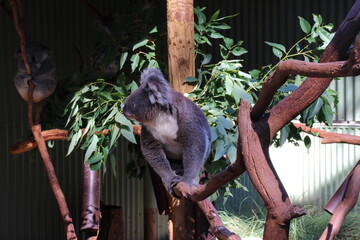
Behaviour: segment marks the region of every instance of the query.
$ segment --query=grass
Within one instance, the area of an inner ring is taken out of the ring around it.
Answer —
[[[323,211],[315,207],[305,207],[309,213],[305,216],[291,221],[290,234],[289,240],[318,240],[328,223],[331,216]],[[262,237],[265,220],[265,210],[258,211],[254,211],[246,216],[238,216],[226,211],[219,212],[221,218],[227,228],[242,237]],[[342,227],[337,235],[336,240],[360,240],[360,207],[351,211],[344,222]]]

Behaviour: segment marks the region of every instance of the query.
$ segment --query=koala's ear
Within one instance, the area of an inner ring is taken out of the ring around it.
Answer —
[[[149,99],[151,104],[156,104],[156,103],[163,106],[167,106],[168,102],[169,104],[169,99],[168,95],[164,90],[159,88],[161,86],[157,86],[157,84],[152,82],[149,82],[145,83],[145,88],[148,94]]]

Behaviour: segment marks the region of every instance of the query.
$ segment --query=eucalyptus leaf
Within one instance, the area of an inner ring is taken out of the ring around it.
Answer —
[[[135,137],[132,131],[129,131],[125,129],[121,129],[120,131],[121,133],[126,139],[135,144],[137,144]]]
[[[265,41],[266,44],[276,49],[281,51],[282,52],[286,53],[286,49],[285,46],[284,46],[280,44],[267,41]]]
[[[237,156],[237,147],[236,149],[235,145],[231,144],[227,150],[227,153],[226,154],[230,161],[233,162],[236,160]]]
[[[100,161],[96,162],[98,163],[90,164],[90,168],[92,171],[96,171],[99,170],[102,165],[102,162]]]
[[[303,32],[308,34],[308,32],[309,34],[311,30],[311,26],[309,22],[303,18],[299,16],[298,15],[300,26]]]
[[[92,141],[91,143],[87,149],[85,154],[84,161],[85,162],[89,159],[92,154],[97,148],[97,144],[99,139],[98,139],[97,135],[94,134],[92,137]]]
[[[215,153],[214,158],[213,160],[215,161],[219,159],[225,155],[226,153],[226,151],[223,144],[223,141],[220,140],[215,143]]]
[[[120,71],[122,69],[126,61],[128,54],[128,52],[124,52],[121,54],[120,61],[120,66],[119,64],[120,67]]]
[[[89,159],[84,162],[86,164],[93,164],[99,162],[103,157],[103,155],[99,152],[94,152],[94,153]]]
[[[146,45],[149,41],[148,39],[144,39],[134,45],[132,50],[134,51],[135,50]]]

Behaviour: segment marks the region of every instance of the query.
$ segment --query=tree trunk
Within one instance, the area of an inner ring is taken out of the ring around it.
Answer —
[[[188,93],[192,90],[192,86],[188,84],[184,84],[183,80],[190,76],[194,76],[195,74],[194,40],[194,19],[193,0],[167,0],[167,13],[168,47],[168,61],[170,85],[177,91],[184,93]]]
[[[167,13],[168,35],[168,55],[169,75],[170,85],[177,91],[184,93],[190,92],[192,90],[192,86],[182,82],[189,76],[195,76],[194,41],[194,21],[193,0],[167,0]],[[169,225],[170,239],[176,240],[177,239],[202,239],[195,235],[201,234],[197,230],[201,229],[196,224],[198,215],[199,222],[208,222],[203,214],[196,214],[196,203],[185,199],[172,199],[169,214]]]

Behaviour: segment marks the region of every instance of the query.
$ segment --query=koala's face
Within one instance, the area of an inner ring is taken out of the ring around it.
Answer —
[[[37,71],[41,66],[43,61],[49,57],[50,56],[50,52],[49,48],[42,44],[37,42],[27,42],[27,46],[26,53],[32,71]],[[21,55],[21,51],[19,49],[16,55],[20,61],[19,62],[19,68],[24,69],[25,69],[24,64],[22,61]]]
[[[123,110],[123,113],[127,118],[135,120],[141,122],[146,122],[151,121],[154,115],[154,112],[156,108],[155,105],[150,102],[149,95],[145,88],[147,87],[143,85],[140,86],[140,87],[127,97]]]

